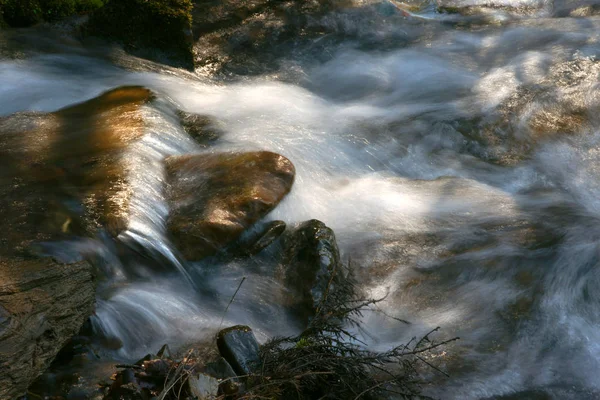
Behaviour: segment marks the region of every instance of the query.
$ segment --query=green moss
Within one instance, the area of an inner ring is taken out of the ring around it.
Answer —
[[[191,17],[192,5],[191,0],[109,0],[103,8],[92,14],[88,28],[89,33],[117,40],[123,43],[127,49],[135,51],[141,48],[148,48],[161,50],[169,57],[177,61],[178,66],[193,66],[192,46],[193,42],[191,30]]]

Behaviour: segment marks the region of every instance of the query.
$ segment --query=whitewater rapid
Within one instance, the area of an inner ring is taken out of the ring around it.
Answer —
[[[15,60],[0,60],[0,117],[23,110],[50,111],[97,96],[105,90],[122,85],[144,85],[159,94],[159,101],[144,109],[147,135],[131,149],[130,170],[136,188],[131,206],[133,220],[122,239],[135,241],[175,264],[175,272],[159,274],[148,269],[143,280],[129,280],[109,247],[103,249],[109,277],[100,292],[94,320],[98,328],[123,340],[124,345],[113,357],[131,360],[170,342],[174,347],[201,340],[220,326],[222,312],[243,276],[248,279],[226,316],[224,324],[249,324],[261,339],[297,332],[294,320],[271,296],[282,288],[264,272],[272,267],[274,257],[268,250],[254,260],[215,265],[208,261],[187,265],[169,242],[164,229],[168,208],[164,198],[164,171],[160,160],[169,155],[204,151],[178,125],[173,109],[206,115],[217,121],[223,134],[209,151],[268,150],[282,154],[294,163],[298,175],[291,193],[267,218],[292,224],[316,217],[335,230],[343,257],[356,269],[363,289],[375,297],[388,296],[379,306],[385,313],[412,322],[409,326],[377,313],[365,314],[363,337],[372,349],[384,349],[440,326],[443,337],[461,336],[438,360],[451,378],[438,377],[426,393],[446,399],[482,399],[541,389],[555,398],[589,399],[600,398],[600,312],[600,239],[599,128],[596,107],[598,83],[588,92],[590,129],[536,141],[517,162],[502,165],[488,156],[496,151],[460,131],[462,121],[488,116],[521,86],[542,80],[552,66],[570,60],[593,60],[600,52],[599,19],[588,18],[584,21],[535,19],[471,30],[424,22],[381,27],[383,31],[420,37],[407,47],[366,49],[349,42],[330,49],[329,62],[299,62],[300,78],[279,80],[276,74],[225,81],[166,69],[161,72],[131,72],[86,52],[42,53]]]

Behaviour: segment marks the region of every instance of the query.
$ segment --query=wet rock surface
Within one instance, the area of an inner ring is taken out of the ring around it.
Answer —
[[[221,354],[239,375],[247,375],[256,369],[260,360],[259,353],[259,345],[251,329],[247,326],[238,325],[220,331],[217,337],[217,345]]]
[[[180,110],[177,114],[183,127],[187,134],[191,136],[199,145],[205,148],[214,143],[223,133],[218,121],[207,115],[203,115],[185,112]]]
[[[351,4],[349,1],[339,0],[309,1],[228,0],[224,1],[195,1],[193,13],[193,29],[196,40],[194,47],[196,66],[202,70],[213,73],[252,75],[275,70],[280,60],[294,48],[308,45],[316,38],[332,32],[335,28],[316,21],[328,13]]]
[[[168,173],[169,189],[168,195],[171,209],[168,221],[168,228],[178,248],[188,260],[197,260],[215,253],[238,238],[243,232],[271,211],[290,191],[294,180],[295,170],[291,162],[283,156],[269,152],[204,154],[170,157],[165,161]]]
[[[101,227],[116,233],[126,225],[128,189],[125,176],[126,169],[121,160],[122,150],[142,135],[142,120],[137,109],[151,97],[150,91],[136,86],[113,90],[86,102],[50,113],[19,113],[0,119],[0,229],[5,233],[0,242],[0,328],[0,398],[13,398],[24,393],[30,383],[48,367],[58,352],[80,328],[94,310],[96,282],[92,265],[80,255],[51,251],[64,247],[57,242],[72,240],[77,237],[92,235]]]
[[[36,222],[41,237],[46,227],[53,232],[90,234],[102,226],[115,236],[126,227],[128,219],[128,206],[131,193],[127,178],[127,166],[123,156],[125,149],[143,135],[144,122],[138,108],[154,97],[149,90],[139,87],[123,87],[112,90],[86,102],[50,113],[19,113],[0,119],[0,180],[5,184],[1,190],[4,198],[27,199],[26,203],[16,202],[26,208],[38,199],[44,202],[43,213],[15,213],[14,208],[0,206],[0,216],[6,223],[16,227],[25,226],[30,229]],[[13,236],[21,230],[17,228],[10,231]]]
[[[291,293],[291,297],[294,310],[301,319],[308,319],[317,309],[328,293],[336,290],[336,286],[344,279],[346,272],[341,263],[339,251],[334,232],[322,222],[317,220],[309,220],[286,232],[283,242],[284,251],[281,266],[278,274]]]
[[[265,223],[261,223],[244,233],[239,240],[235,242],[228,248],[229,252],[235,256],[252,256],[258,254],[276,241],[284,232],[287,226],[285,222],[277,220]]]
[[[0,399],[13,399],[25,393],[29,384],[48,367],[63,345],[76,333],[89,315],[93,312],[95,301],[95,285],[91,266],[86,262],[70,264],[61,264],[49,258],[34,259],[12,258],[1,257],[0,265]]]

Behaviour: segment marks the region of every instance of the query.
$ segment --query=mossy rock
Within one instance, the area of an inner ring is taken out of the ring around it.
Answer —
[[[122,42],[126,49],[136,55],[178,67],[193,69],[193,37],[191,28],[192,16],[191,18],[192,4],[190,0],[110,0],[105,6],[92,14],[88,27],[88,34],[104,37]],[[155,50],[162,52],[158,55]]]

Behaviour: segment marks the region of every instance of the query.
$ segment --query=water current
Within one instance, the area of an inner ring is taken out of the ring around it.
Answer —
[[[117,359],[134,359],[169,342],[174,347],[200,340],[217,330],[225,307],[243,276],[248,277],[223,323],[252,325],[260,340],[297,332],[295,320],[275,301],[279,284],[264,273],[275,260],[269,249],[250,261],[185,263],[165,235],[164,156],[205,151],[270,150],[290,158],[298,172],[292,193],[266,218],[291,224],[313,218],[320,219],[336,232],[343,258],[356,269],[361,288],[375,297],[388,295],[378,307],[387,314],[412,322],[408,326],[377,312],[365,314],[362,338],[374,349],[383,349],[440,326],[442,337],[461,336],[461,340],[447,348],[441,365],[452,377],[440,377],[425,392],[443,399],[483,399],[523,392],[520,398],[533,398],[538,389],[557,399],[600,399],[600,226],[600,94],[599,87],[600,21],[597,17],[555,18],[544,4],[535,11],[517,16],[494,9],[483,19],[434,12],[431,6],[408,18],[387,3],[358,3],[354,9],[335,12],[319,23],[335,26],[336,40],[319,37],[318,50],[292,53],[274,70],[258,76],[219,77],[164,68],[124,68],[106,56],[113,49],[64,43],[32,47],[24,56],[0,59],[0,117],[24,110],[52,111],[93,97],[119,85],[143,85],[158,93],[158,100],[143,110],[147,125],[145,135],[130,150],[129,165],[134,189],[130,225],[120,240],[135,242],[174,265],[164,273],[140,264],[141,278],[131,279],[111,245],[92,242],[64,244],[102,255],[108,279],[100,285],[94,322],[96,328],[121,339],[125,345],[113,355]],[[223,134],[209,150],[200,148],[178,125],[174,112],[176,108],[213,117]],[[131,66],[143,62],[121,54]]]

